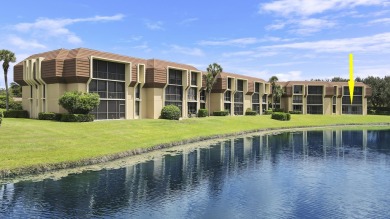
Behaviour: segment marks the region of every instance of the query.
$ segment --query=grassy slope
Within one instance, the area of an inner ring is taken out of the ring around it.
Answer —
[[[250,117],[246,116],[234,117],[214,117],[198,119],[197,118],[178,121],[156,120],[137,120],[103,121],[88,123],[65,123],[24,119],[17,119],[5,118],[0,129],[0,170],[12,169],[39,164],[46,164],[73,161],[116,153],[137,148],[148,147],[163,143],[182,140],[199,136],[207,136],[237,132],[256,129],[301,126],[318,126],[336,124],[359,123],[390,123],[390,116],[352,116],[292,115],[292,120],[287,122],[271,120],[269,116],[260,116]]]

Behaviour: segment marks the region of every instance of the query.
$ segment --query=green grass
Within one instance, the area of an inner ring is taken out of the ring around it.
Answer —
[[[258,129],[271,128],[279,128],[303,126],[320,126],[336,124],[346,124],[357,123],[361,124],[382,123],[390,123],[390,116],[377,116],[373,115],[365,116],[344,115],[340,116],[306,115],[292,115],[291,121],[283,121],[271,120],[269,116],[212,117],[187,119],[180,121],[156,120],[136,120],[102,121],[90,123],[66,123],[28,119],[17,119],[5,118],[0,129],[0,171],[13,170],[39,165],[47,165],[65,162],[73,162],[91,158],[95,158],[139,148],[145,148],[164,143],[184,140],[201,136],[205,137],[220,134],[225,134]]]

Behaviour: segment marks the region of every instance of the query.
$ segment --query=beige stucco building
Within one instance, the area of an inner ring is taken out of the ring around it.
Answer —
[[[205,84],[202,75],[206,73],[192,66],[155,59],[142,59],[82,48],[69,50],[61,49],[33,55],[14,66],[14,80],[22,86],[22,98],[23,108],[29,112],[31,118],[37,118],[39,112],[67,112],[57,104],[59,97],[67,91],[78,91],[99,93],[101,104],[92,112],[96,119],[141,119],[146,118],[157,119],[160,115],[161,109],[166,105],[172,104],[178,106],[181,110],[183,119],[196,113],[199,109],[208,107],[206,103],[210,101],[210,112],[226,110],[232,115],[243,115],[248,108],[261,114],[268,109],[271,96],[271,85],[262,79],[242,75],[223,72],[218,76],[210,97],[205,92]],[[354,104],[349,103],[348,83],[300,81],[296,82],[283,82],[279,83],[285,91],[283,97],[277,102],[277,106],[287,111],[298,110],[305,114],[311,113],[322,114],[367,114],[367,97],[371,95],[371,89],[363,83],[357,83],[354,96]]]

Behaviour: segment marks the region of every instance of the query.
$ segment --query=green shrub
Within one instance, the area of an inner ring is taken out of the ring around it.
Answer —
[[[213,116],[225,116],[229,115],[229,112],[226,110],[222,111],[215,111],[213,112]]]
[[[61,118],[61,122],[90,122],[94,121],[94,115],[90,114],[62,114]]]
[[[55,113],[55,115],[54,120],[59,121],[61,121],[62,115],[64,114],[60,113]]]
[[[164,119],[173,120],[179,120],[179,119],[181,116],[181,112],[179,108],[177,106],[173,105],[168,105],[164,107],[163,107],[160,118]]]
[[[275,112],[284,112],[284,109],[282,108],[276,108],[272,111]]]
[[[287,121],[291,119],[291,114],[287,113],[279,112],[274,112],[273,114],[272,112],[271,118],[276,120]]]
[[[270,110],[265,110],[264,113],[266,115],[271,115],[273,113],[272,109],[268,109]]]
[[[71,114],[87,114],[100,104],[100,102],[99,95],[95,93],[84,93],[76,91],[72,91],[74,92],[66,92],[61,96],[59,100],[59,104]]]
[[[55,120],[55,118],[56,114],[52,112],[40,112],[38,115],[38,119],[41,120]]]
[[[14,100],[10,95],[9,100],[9,109],[12,110],[22,110],[22,103],[19,101],[14,101]],[[5,109],[6,107],[6,96],[4,95],[0,95],[0,108]]]
[[[4,113],[4,118],[29,118],[29,116],[28,111],[24,110],[10,110],[2,112]]]
[[[208,114],[208,110],[206,109],[199,109],[198,112],[198,117],[206,117]]]
[[[256,111],[246,111],[245,114],[246,115],[254,116],[258,114],[257,113]]]
[[[290,114],[302,114],[302,111],[295,110],[293,111],[289,111]]]
[[[1,110],[0,108],[0,125],[1,127],[3,116],[4,118],[3,112],[2,108]]]

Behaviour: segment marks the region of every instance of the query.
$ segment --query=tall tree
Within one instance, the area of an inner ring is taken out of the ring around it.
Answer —
[[[215,83],[219,74],[223,71],[222,67],[218,64],[216,63],[212,63],[214,64],[210,64],[207,69],[207,74],[203,76],[206,83],[206,91],[208,94],[209,99],[208,102],[208,116],[210,116],[210,111],[211,93],[213,86]]]
[[[4,61],[3,62],[4,77],[6,89],[6,109],[8,112],[9,106],[9,95],[8,84],[8,80],[7,76],[9,67],[9,63],[13,63],[16,62],[16,58],[14,53],[8,50],[0,50],[0,61]]]
[[[276,82],[279,80],[277,76],[273,76],[269,79],[269,83],[271,83],[271,94],[272,92],[271,105],[272,109],[274,109],[274,102],[275,92],[276,86]]]
[[[275,88],[274,92],[275,96],[276,101],[277,100],[281,100],[280,99],[284,93],[284,92],[283,88],[279,85],[276,85]],[[276,106],[276,102],[275,100],[275,104]]]

